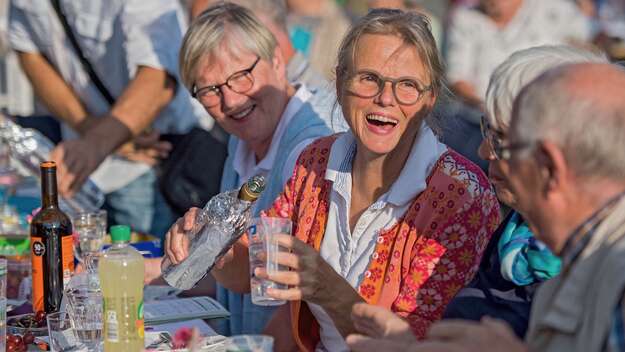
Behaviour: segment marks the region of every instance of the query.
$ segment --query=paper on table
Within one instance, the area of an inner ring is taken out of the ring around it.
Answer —
[[[144,320],[146,325],[153,325],[171,322],[188,320],[198,318],[203,319],[224,318],[230,315],[228,311],[215,300],[206,296],[201,297],[181,298],[160,301],[146,302],[144,306]]]

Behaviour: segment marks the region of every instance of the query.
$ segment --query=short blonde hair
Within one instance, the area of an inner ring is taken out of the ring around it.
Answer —
[[[268,61],[272,60],[277,45],[277,41],[270,31],[257,19],[251,11],[241,6],[230,3],[222,3],[210,7],[199,15],[191,24],[183,39],[179,57],[179,64],[181,79],[186,88],[192,91],[195,84],[198,69],[203,57],[215,55],[220,47],[226,43],[225,38],[230,39],[225,49],[235,54],[239,54],[244,51],[249,51]]]
[[[396,35],[403,39],[406,44],[414,45],[427,70],[433,94],[438,95],[444,86],[444,66],[438,52],[435,41],[431,32],[429,20],[425,15],[416,12],[393,9],[373,9],[355,24],[346,35],[340,47],[338,55],[338,63],[336,69],[338,96],[342,96],[348,79],[352,72],[356,46],[361,36],[365,34],[381,34]]]

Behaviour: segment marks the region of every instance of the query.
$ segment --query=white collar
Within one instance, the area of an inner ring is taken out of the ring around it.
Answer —
[[[240,177],[249,173],[251,169],[258,169],[266,171],[271,169],[277,155],[280,141],[292,119],[312,96],[312,94],[303,83],[296,87],[296,92],[289,100],[284,110],[273,134],[270,146],[266,155],[260,162],[256,163],[255,154],[244,140],[239,140],[233,160],[233,168]]]
[[[395,181],[388,192],[379,199],[399,206],[405,205],[412,200],[427,187],[427,179],[433,167],[443,153],[447,151],[447,146],[440,142],[429,127],[424,122],[413,145],[408,158],[399,176]],[[333,144],[329,158],[325,178],[333,183],[333,188],[351,187],[352,186],[342,183],[352,178],[340,177],[347,173],[351,173],[353,161],[356,151],[356,140],[352,133],[348,131],[340,136]]]

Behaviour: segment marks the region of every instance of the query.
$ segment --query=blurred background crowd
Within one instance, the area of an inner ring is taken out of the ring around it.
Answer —
[[[282,19],[278,25],[285,26],[295,58],[306,58],[318,76],[320,82],[333,79],[337,50],[343,35],[352,23],[371,8],[384,7],[423,12],[429,17],[432,30],[446,65],[447,82],[452,94],[450,100],[442,99],[437,112],[443,119],[443,128],[448,127],[451,131],[443,135],[443,142],[458,150],[484,168],[486,164],[475,153],[480,141],[479,118],[484,110],[483,102],[490,75],[496,67],[515,51],[533,46],[549,44],[566,44],[603,51],[614,61],[625,59],[625,1],[621,0],[313,0],[288,0],[288,13],[275,14]],[[37,119],[18,119],[22,125],[40,127],[53,142],[60,142],[62,134],[58,124],[47,116],[51,115],[38,101],[28,80],[20,67],[17,56],[8,43],[8,16],[9,0],[0,0],[0,111],[11,116],[26,117],[37,116]],[[215,0],[180,0],[180,7],[189,22]],[[213,126],[211,119],[203,115],[200,119],[201,125],[208,130]]]
[[[490,261],[505,263],[527,250],[515,245],[522,242],[541,263],[497,269],[494,278],[517,298],[534,294],[530,284],[552,278],[560,272],[560,261],[542,244],[536,244],[528,227],[515,211],[511,211],[491,243],[513,244],[508,250],[485,245],[500,219],[499,205],[531,213],[535,206],[515,202],[492,174],[493,165],[506,165],[513,151],[528,147],[520,142],[505,144],[514,97],[531,76],[512,54],[520,51],[525,66],[547,66],[542,49],[559,65],[563,56],[575,62],[625,61],[625,0],[230,0],[234,5],[218,0],[106,0],[83,2],[75,0],[0,0],[0,113],[11,117],[17,124],[38,129],[57,145],[50,155],[58,164],[60,195],[72,197],[90,177],[104,194],[109,224],[132,224],[133,230],[168,239],[164,247],[168,260],[177,255],[171,237],[185,229],[173,221],[191,207],[202,206],[214,193],[239,187],[253,175],[266,174],[271,192],[257,202],[257,210],[273,207],[294,210],[288,199],[275,198],[289,180],[299,175],[292,171],[305,147],[319,137],[346,130],[343,114],[358,138],[358,105],[349,100],[374,99],[384,106],[386,99],[421,108],[410,117],[427,110],[427,132],[413,127],[415,147],[433,155],[419,154],[414,161],[435,164],[443,143],[490,173],[501,203],[490,192],[478,193],[475,209],[481,222],[458,202],[446,203],[467,210],[467,222],[480,229],[474,243],[465,244],[474,262],[463,270],[472,274],[481,269],[474,285],[494,286],[483,267],[489,268]],[[220,268],[213,276],[223,287],[207,281],[207,286],[233,314],[229,333],[262,328],[275,322],[248,317],[272,317],[235,292],[233,279],[248,278],[249,273],[234,275]],[[353,25],[369,18],[372,36],[357,50],[361,61],[373,60],[380,69],[428,71],[430,85],[420,84],[404,74],[392,79],[364,69],[341,81],[357,62],[340,43],[358,42]],[[429,43],[416,45],[423,66],[385,61],[397,38],[379,28],[416,24]],[[354,282],[341,287],[347,292],[317,302],[318,297],[286,298],[320,303],[309,312],[327,326],[340,325],[349,317],[351,302],[329,316],[324,315],[335,298],[362,299],[352,288],[359,279],[352,278]],[[569,80],[582,82],[590,98],[599,98],[622,81],[607,82],[602,91],[592,92],[592,68],[580,78],[572,74]],[[458,169],[467,171],[482,188],[491,189],[479,169],[453,153]],[[465,249],[446,240],[448,258],[432,260],[433,265],[460,265],[463,257],[451,251]],[[400,124],[373,111],[364,115],[374,130]],[[529,298],[512,315],[524,318],[515,332],[521,337],[527,326]],[[366,138],[336,144],[345,148],[345,159],[368,142]],[[462,274],[443,291],[448,302],[468,281],[459,281]],[[400,197],[417,182],[400,183],[403,164],[396,174],[400,190],[389,194]],[[160,259],[147,266],[146,281],[160,277]],[[465,317],[470,313],[453,310],[473,306],[462,301],[445,312],[451,317]],[[369,173],[342,165],[340,171],[371,181]],[[395,148],[390,138],[371,147],[374,155],[388,153],[374,148]],[[338,330],[331,331],[324,338],[344,345]],[[438,319],[446,303],[437,308],[423,308]],[[373,244],[378,233],[373,225],[365,231]],[[559,219],[563,222],[577,205],[574,200]],[[510,174],[523,181],[533,178],[523,176],[519,167]],[[338,207],[332,221],[349,217]],[[359,201],[371,205],[378,195],[371,194]],[[368,258],[374,247],[360,248],[362,258]],[[390,182],[387,173],[376,173],[381,183]],[[596,116],[588,111],[573,106],[578,115]],[[416,324],[417,333],[424,337],[427,326]],[[398,8],[407,12],[383,10],[368,12],[372,8]],[[410,155],[405,138],[398,149]],[[618,69],[597,71],[607,78]],[[326,248],[324,260],[338,257]],[[553,106],[566,112],[568,101]],[[432,90],[437,99],[420,99]],[[394,99],[384,88],[390,80]],[[358,98],[344,96],[347,86]],[[547,116],[539,107],[531,116]],[[309,249],[297,255],[314,258]],[[366,182],[356,189],[371,191]],[[543,47],[556,45],[567,45],[566,49]],[[449,281],[442,273],[434,280]],[[397,23],[384,23],[383,18],[395,19]],[[455,183],[443,188],[452,193]],[[477,263],[485,249],[484,263]],[[533,193],[522,189],[517,196]],[[517,74],[506,77],[507,68]],[[552,124],[567,123],[553,118]],[[444,62],[439,66],[437,50]],[[541,92],[551,89],[545,82]]]
[[[369,8],[378,7],[399,8],[424,12],[429,16],[433,32],[438,45],[446,60],[448,83],[457,98],[468,105],[480,109],[489,77],[495,67],[514,51],[536,45],[565,43],[604,50],[614,60],[625,59],[625,1],[619,0],[313,0],[288,0],[289,12],[285,19],[294,49],[308,58],[312,66],[328,79],[332,79],[337,49],[343,34],[354,20],[365,14]],[[8,9],[9,0],[1,0],[0,5],[0,111],[16,116],[46,115],[37,103],[29,83],[19,67],[17,59],[7,43]],[[196,16],[210,4],[212,0],[180,0],[190,19]]]

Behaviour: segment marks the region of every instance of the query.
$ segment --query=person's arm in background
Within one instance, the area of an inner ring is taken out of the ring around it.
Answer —
[[[59,183],[59,191],[63,194],[73,194],[108,155],[112,154],[121,145],[137,136],[150,125],[162,108],[170,102],[175,93],[175,81],[164,71],[147,67],[141,67],[132,81],[116,102],[109,114],[97,123],[97,128],[90,128],[78,139],[64,142],[55,148],[50,157],[58,163]]]
[[[86,110],[73,90],[47,61],[36,44],[36,35],[29,20],[29,16],[24,9],[13,2],[9,2],[8,12],[7,35],[8,45],[17,53],[20,64],[24,72],[27,76],[36,94],[48,108],[50,112],[75,129],[80,133],[85,126],[87,120],[91,120]]]
[[[132,79],[117,100],[107,116],[98,122],[97,128],[89,129],[81,138],[63,143],[53,151],[52,158],[59,163],[59,191],[65,194],[71,194],[77,190],[91,173],[96,169],[105,158],[126,142],[136,137],[151,125],[163,108],[171,102],[176,93],[176,81],[175,76],[177,61],[177,52],[174,43],[180,43],[182,36],[182,30],[176,10],[177,3],[164,1],[147,5],[141,1],[130,1],[125,3],[119,19],[125,36],[124,48],[127,55],[127,65]]]
[[[70,126],[79,133],[82,134],[97,120],[89,115],[81,102],[72,89],[63,79],[40,53],[30,52],[18,52],[18,57],[22,69],[28,78],[36,95],[48,109],[51,114]]]
[[[471,82],[471,75],[474,74],[473,68],[476,55],[474,42],[476,33],[472,31],[466,17],[470,16],[469,10],[461,9],[456,9],[450,19],[447,42],[447,78],[455,95],[468,105],[481,109],[483,104],[483,98],[478,95],[474,86]]]

